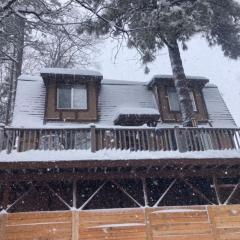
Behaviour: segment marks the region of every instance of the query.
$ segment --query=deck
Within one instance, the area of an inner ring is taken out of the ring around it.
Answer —
[[[22,152],[30,150],[53,150],[57,151],[64,150],[90,150],[94,152],[105,149],[127,150],[135,152],[138,151],[172,151],[187,152],[213,150],[236,150],[240,149],[240,128],[181,128],[177,127],[173,128],[134,128],[130,127],[112,128],[98,128],[93,125],[88,128],[64,128],[59,129],[53,128],[40,129],[2,128],[0,131],[0,152],[6,150],[7,153],[16,152]]]

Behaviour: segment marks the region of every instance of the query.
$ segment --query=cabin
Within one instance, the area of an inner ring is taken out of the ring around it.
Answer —
[[[12,123],[8,126],[0,126],[0,240],[93,240],[128,240],[132,239],[143,240],[227,240],[240,239],[240,131],[226,105],[216,85],[212,84],[206,77],[187,76],[194,113],[194,127],[182,127],[179,103],[172,76],[168,75],[155,75],[147,82],[115,80],[104,79],[100,72],[76,69],[44,68],[38,76],[23,75],[19,77]]]

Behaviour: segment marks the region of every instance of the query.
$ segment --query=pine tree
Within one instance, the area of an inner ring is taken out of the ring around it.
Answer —
[[[240,55],[240,5],[234,0],[136,0],[96,0],[86,1],[76,0],[77,3],[92,13],[89,17],[84,27],[79,28],[79,33],[86,31],[91,34],[96,34],[97,36],[110,34],[113,36],[127,36],[129,48],[135,47],[141,54],[141,59],[144,64],[155,60],[157,52],[164,47],[167,47],[172,68],[174,82],[179,99],[183,123],[184,126],[191,126],[193,115],[194,115],[188,88],[188,82],[185,75],[179,49],[179,44],[185,49],[187,49],[187,41],[196,34],[202,34],[211,45],[220,45],[225,55],[237,59]]]

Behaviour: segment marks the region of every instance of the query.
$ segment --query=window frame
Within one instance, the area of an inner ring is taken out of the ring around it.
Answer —
[[[78,83],[80,84],[63,84],[57,85],[56,90],[57,90],[56,99],[56,109],[62,111],[60,110],[67,111],[88,111],[89,107],[88,94],[88,85],[83,83]],[[74,88],[77,88],[77,86],[84,86],[86,91],[86,108],[75,108],[73,107],[74,99]],[[70,87],[71,91],[71,107],[69,108],[60,108],[59,105],[59,88],[63,87],[62,88],[66,87]]]
[[[179,110],[171,110],[171,106],[169,94],[169,89],[173,89],[176,93],[176,88],[171,86],[172,87],[168,86],[166,88],[166,95],[168,104],[169,112],[174,113],[179,113],[180,111],[180,104],[178,100],[179,106]],[[190,94],[190,98],[192,103],[193,110],[196,114],[198,111],[198,109],[195,96],[193,89],[190,89],[189,94]]]

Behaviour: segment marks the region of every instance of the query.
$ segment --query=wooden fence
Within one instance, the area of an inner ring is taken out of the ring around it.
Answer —
[[[145,128],[96,128],[93,126],[89,128],[61,129],[24,129],[6,128],[0,129],[0,152],[5,150],[9,153],[16,151],[20,152],[30,150],[85,150],[89,149],[93,152],[104,149],[117,149],[135,151],[174,151],[178,150],[182,152],[191,151],[217,150],[232,149],[240,149],[240,129],[216,128]]]
[[[225,206],[193,206],[173,208],[151,208],[129,209],[98,210],[63,212],[44,212],[22,213],[0,214],[0,239],[3,240],[95,240],[176,240],[240,240],[240,205],[233,205]]]

